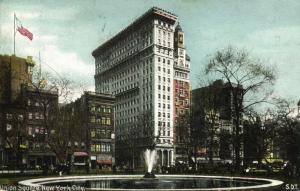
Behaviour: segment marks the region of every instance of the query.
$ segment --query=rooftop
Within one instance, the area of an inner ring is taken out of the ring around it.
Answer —
[[[102,97],[111,98],[115,98],[115,96],[111,94],[103,93],[94,92],[90,91],[86,91],[85,90],[84,95],[89,95]]]
[[[175,23],[178,17],[174,14],[172,13],[157,7],[153,7],[151,8],[138,18],[135,20],[129,25],[124,29],[118,33],[110,39],[102,44],[92,52],[92,54],[94,57],[103,49],[110,44],[116,41],[121,38],[123,34],[134,29],[136,26],[144,21],[148,18],[152,16],[158,16],[163,17],[167,19],[173,23]]]

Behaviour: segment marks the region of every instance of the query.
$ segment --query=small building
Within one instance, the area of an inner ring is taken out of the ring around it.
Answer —
[[[10,56],[6,55],[0,55],[0,166],[6,166],[10,168],[29,167],[34,167],[41,166],[45,163],[55,163],[56,159],[54,153],[50,151],[45,141],[47,137],[47,132],[44,126],[44,120],[45,112],[51,116],[51,110],[57,108],[58,102],[58,93],[54,91],[43,90],[39,88],[34,88],[34,84],[32,80],[32,70],[35,64],[31,57],[23,58],[17,57],[14,55]]]
[[[213,160],[217,162],[227,162],[231,163],[234,156],[233,146],[231,139],[233,135],[234,124],[233,111],[233,103],[230,89],[229,89],[228,85],[221,80],[216,80],[211,84],[207,86],[192,90],[192,117],[193,119],[192,132],[200,132],[204,134],[198,135],[204,137],[204,139],[195,152],[202,161],[200,162],[208,162],[210,152],[211,153]],[[197,130],[196,128],[203,128]],[[213,134],[213,136],[209,135]]]
[[[90,163],[90,167],[93,168],[99,167],[100,168],[107,167],[111,167],[115,162],[115,139],[114,118],[114,114],[113,109],[115,101],[115,97],[109,94],[98,93],[90,92],[85,92],[82,96],[75,101],[63,107],[70,110],[72,114],[77,121],[73,128],[73,132],[74,134],[71,139],[70,145],[73,149],[73,154],[72,158],[74,166],[82,166],[87,164],[87,162]],[[79,132],[81,133],[74,133]]]
[[[49,130],[46,126],[50,123],[48,119],[49,119],[56,113],[58,105],[58,92],[56,91],[44,90],[36,88],[32,86],[27,86],[23,85],[22,88],[21,100],[21,104],[24,110],[24,124],[25,138],[28,151],[26,154],[26,158],[24,162],[28,165],[26,166],[32,168],[37,167],[41,167],[45,164],[51,165],[49,164],[56,165],[56,155],[51,149],[48,143],[47,143],[49,135]]]

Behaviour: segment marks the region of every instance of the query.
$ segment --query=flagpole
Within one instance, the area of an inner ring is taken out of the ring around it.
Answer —
[[[41,78],[41,61],[40,50],[39,53],[39,78]]]
[[[14,33],[13,31],[14,35],[14,56],[15,54],[15,37],[16,33],[15,28],[16,20],[16,16],[14,12]]]

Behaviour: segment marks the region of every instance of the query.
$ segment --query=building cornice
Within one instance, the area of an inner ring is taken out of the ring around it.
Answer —
[[[117,41],[121,38],[128,32],[133,30],[142,23],[149,18],[157,16],[163,18],[167,20],[171,23],[174,24],[176,21],[178,17],[174,14],[157,7],[154,7],[150,9],[145,13],[134,21],[128,26],[124,29],[118,33],[110,39],[101,45],[92,52],[92,56],[96,57],[99,53],[100,52],[107,47]]]

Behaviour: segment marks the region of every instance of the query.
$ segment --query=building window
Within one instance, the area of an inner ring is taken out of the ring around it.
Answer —
[[[101,148],[99,144],[97,144],[96,147],[96,152],[100,152],[101,150]]]
[[[95,138],[96,134],[96,131],[95,130],[91,130],[90,135],[91,133],[91,138]]]
[[[108,116],[106,119],[106,123],[107,125],[111,125],[111,120]]]
[[[12,130],[12,125],[10,124],[6,124],[6,130],[8,131]]]
[[[105,143],[102,143],[101,146],[101,150],[102,152],[106,152]]]
[[[94,152],[96,151],[96,145],[92,144],[91,147],[91,151]]]
[[[109,144],[107,144],[107,152],[110,152],[111,150],[111,145]]]
[[[100,124],[101,122],[101,118],[99,117],[95,120],[97,121],[95,122]]]
[[[32,131],[32,127],[30,126],[28,126],[28,135],[32,135],[33,134]]]
[[[95,116],[91,116],[90,121],[90,122],[94,123],[96,119],[95,120]]]
[[[106,124],[106,119],[107,118],[103,117],[101,119],[101,124],[104,125]]]
[[[187,98],[185,101],[185,105],[189,105],[189,100]]]
[[[7,113],[6,115],[6,119],[11,120],[13,118],[12,114]]]
[[[21,121],[23,120],[23,115],[21,114],[18,115],[18,120]],[[42,116],[42,115],[41,114],[41,116]]]

